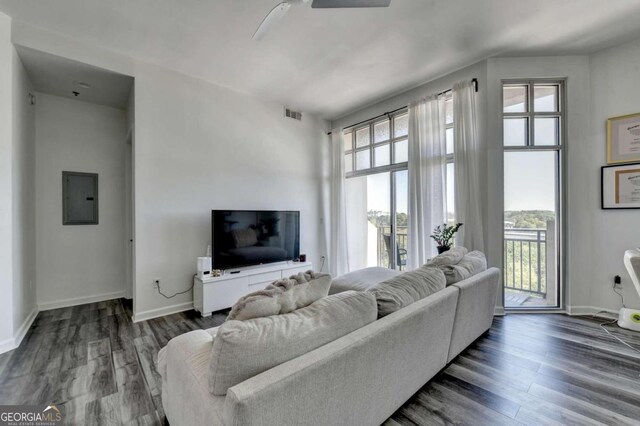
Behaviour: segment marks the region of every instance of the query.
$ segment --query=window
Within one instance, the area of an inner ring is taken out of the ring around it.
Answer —
[[[408,160],[408,112],[405,110],[393,115],[359,125],[346,131],[343,136],[345,147],[345,170],[348,177],[352,177],[356,174],[366,174],[380,172],[392,165],[394,169],[401,168],[406,169],[406,164]]]
[[[406,109],[393,114],[354,126],[344,132],[346,184],[350,251],[349,255],[352,270],[371,266],[381,266],[399,270],[404,269],[407,260],[408,186],[408,113]]]
[[[560,307],[561,281],[561,248],[562,176],[563,130],[565,113],[562,102],[563,98],[564,82],[547,80],[503,82],[503,134],[504,156],[504,259],[503,278],[505,307],[513,309],[523,308]]]

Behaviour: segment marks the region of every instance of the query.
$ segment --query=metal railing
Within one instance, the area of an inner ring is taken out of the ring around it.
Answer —
[[[391,250],[385,241],[385,236],[389,237],[391,234],[391,228],[388,226],[379,226],[377,229],[377,262],[378,266],[383,267],[390,268],[391,264],[389,254]],[[406,253],[407,248],[407,226],[396,226],[397,248],[400,252]],[[400,263],[397,267],[401,270],[405,270],[405,264]],[[406,256],[400,256],[402,260],[406,261]]]
[[[504,232],[504,288],[532,293],[545,297],[547,292],[546,262],[547,242],[547,229],[506,228]]]

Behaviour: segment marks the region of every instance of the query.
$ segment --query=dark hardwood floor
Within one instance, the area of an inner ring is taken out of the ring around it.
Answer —
[[[492,329],[473,344],[400,408],[385,425],[420,425],[443,424],[476,425],[528,424],[552,425],[583,424],[640,425],[640,354],[625,347],[604,333],[598,325],[602,320],[561,315],[522,314],[496,318]],[[194,310],[134,324],[131,320],[131,307],[122,299],[41,312],[19,348],[0,356],[0,405],[56,403],[63,407],[68,424],[106,425],[135,424],[161,424],[164,418],[161,402],[161,381],[156,368],[156,354],[172,337],[196,329],[217,326],[225,320],[226,311],[203,319]],[[640,334],[610,326],[613,332],[640,348]]]

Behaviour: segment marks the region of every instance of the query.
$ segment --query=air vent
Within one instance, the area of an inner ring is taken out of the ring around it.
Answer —
[[[299,122],[302,118],[302,113],[300,112],[294,111],[290,109],[285,107],[284,111],[285,113],[285,117],[286,117],[298,120]]]

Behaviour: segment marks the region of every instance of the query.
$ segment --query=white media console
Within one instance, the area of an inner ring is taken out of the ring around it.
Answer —
[[[194,309],[204,316],[209,316],[213,312],[231,307],[241,297],[249,293],[262,289],[272,282],[302,272],[312,269],[312,262],[282,262],[278,263],[228,270],[220,277],[211,277],[202,279],[194,277]]]

